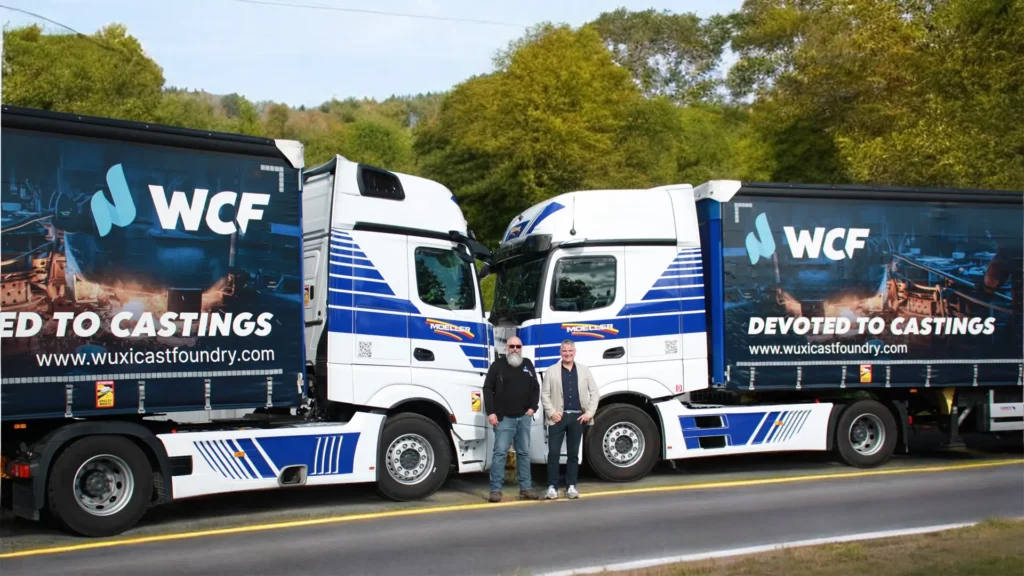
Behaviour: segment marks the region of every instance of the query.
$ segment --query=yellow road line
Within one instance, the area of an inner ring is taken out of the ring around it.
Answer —
[[[353,514],[225,528],[212,529],[102,541],[46,548],[24,550],[0,554],[0,559],[45,555],[114,547],[225,535],[256,532],[358,521],[488,509],[503,507],[545,504],[545,501],[511,501],[499,503],[485,503],[441,506],[358,514]],[[744,487],[826,480],[832,480],[919,473],[932,473],[986,468],[1024,464],[1024,459],[1014,459],[965,464],[900,468],[842,473],[782,477],[623,489],[588,493],[582,498],[589,498],[639,494]]]

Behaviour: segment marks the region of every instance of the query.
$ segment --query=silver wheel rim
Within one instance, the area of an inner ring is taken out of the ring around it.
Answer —
[[[606,459],[616,467],[624,468],[635,464],[643,456],[645,445],[644,436],[637,426],[628,422],[620,422],[611,426],[604,435],[602,444]]]
[[[434,460],[434,452],[428,441],[420,435],[414,434],[405,434],[394,440],[390,445],[386,453],[387,470],[392,478],[403,485],[411,485],[416,484],[424,480],[433,468]]]
[[[857,453],[864,456],[870,456],[880,451],[885,441],[885,430],[880,418],[873,414],[863,414],[854,419],[850,426],[849,437],[850,444]]]
[[[129,466],[119,457],[107,454],[103,454],[91,458],[80,466],[74,477],[73,488],[78,505],[88,513],[94,516],[106,517],[119,513],[127,506],[133,495],[135,486],[134,476]]]

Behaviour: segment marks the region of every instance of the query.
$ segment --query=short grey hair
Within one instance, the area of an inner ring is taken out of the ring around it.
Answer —
[[[573,340],[569,339],[566,339],[562,341],[560,346],[563,347],[567,345],[568,345],[574,349],[575,349],[575,344]]]

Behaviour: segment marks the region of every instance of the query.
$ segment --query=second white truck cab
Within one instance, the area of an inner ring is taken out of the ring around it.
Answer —
[[[517,334],[524,343],[524,354],[534,359],[539,372],[559,362],[560,342],[568,338],[576,342],[576,360],[590,368],[599,386],[602,408],[581,450],[600,477],[617,481],[635,480],[646,475],[661,457],[661,419],[682,409],[678,396],[708,387],[707,353],[700,245],[692,187],[685,185],[641,190],[595,190],[563,194],[532,206],[512,220],[494,254],[493,272],[497,275],[492,316],[500,355],[502,342]],[[534,446],[545,446],[544,426],[535,426]],[[534,462],[544,462],[548,450],[531,450]]]

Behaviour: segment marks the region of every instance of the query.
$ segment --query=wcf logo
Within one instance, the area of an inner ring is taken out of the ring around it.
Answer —
[[[190,200],[184,191],[174,191],[169,201],[162,185],[148,186],[161,227],[167,230],[175,230],[180,220],[187,231],[197,231],[204,220],[208,228],[215,233],[228,236],[239,230],[244,234],[250,221],[263,219],[263,211],[256,206],[266,206],[270,200],[270,194],[223,191],[213,194],[207,203],[209,190],[196,188]],[[125,227],[131,224],[136,216],[136,208],[121,163],[108,169],[106,179],[113,203],[108,201],[101,190],[94,193],[91,199],[90,208],[100,236],[105,237],[114,226]],[[234,219],[228,220],[221,219],[220,212],[225,205],[235,206],[238,201]]]
[[[822,254],[831,260],[838,261],[853,257],[854,252],[865,247],[865,239],[870,235],[870,228],[835,228],[828,230],[824,227],[815,227],[813,231],[802,229],[798,231],[793,226],[785,226],[783,230],[793,258],[801,259],[806,258],[816,259]],[[768,259],[776,252],[776,246],[772,231],[765,213],[760,213],[755,220],[755,232],[748,233],[745,240],[746,251],[752,265],[757,263],[760,258]],[[839,239],[845,239],[841,249],[835,248]]]

